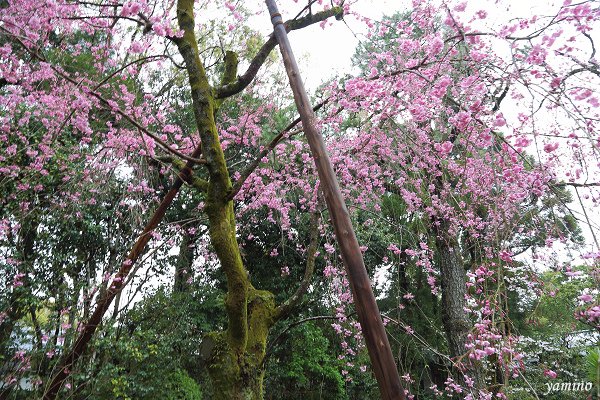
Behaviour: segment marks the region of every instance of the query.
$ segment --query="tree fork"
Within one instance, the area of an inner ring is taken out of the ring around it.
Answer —
[[[350,218],[322,137],[314,125],[315,116],[306,93],[287,35],[283,20],[274,0],[266,0],[274,29],[296,104],[316,166],[336,236],[347,272],[352,291],[356,309],[374,372],[383,400],[404,400],[405,396],[399,377],[388,339],[372,289],[358,242],[351,223]]]

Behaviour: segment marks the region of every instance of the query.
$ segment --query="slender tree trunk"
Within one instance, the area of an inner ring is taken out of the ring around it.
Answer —
[[[189,280],[192,275],[192,267],[194,259],[193,236],[187,232],[185,230],[182,235],[178,259],[177,258],[176,268],[174,276],[174,292],[186,292],[189,288]]]
[[[465,353],[465,346],[471,326],[469,321],[466,316],[464,309],[466,306],[465,296],[466,292],[466,273],[460,260],[460,256],[448,242],[448,238],[437,235],[436,240],[437,260],[441,273],[442,303],[442,317],[444,327],[447,337],[450,354],[453,357],[459,357]]]
[[[20,272],[26,274],[21,278],[22,286],[14,287],[9,297],[6,310],[0,310],[5,312],[6,315],[0,324],[0,355],[4,354],[8,347],[12,333],[17,322],[29,312],[31,307],[28,303],[27,298],[30,294],[30,287],[31,283],[28,274],[33,271],[33,266],[36,256],[34,252],[34,248],[37,237],[37,231],[39,223],[36,219],[32,219],[26,218],[21,225],[17,247],[18,257],[21,262],[20,267]]]

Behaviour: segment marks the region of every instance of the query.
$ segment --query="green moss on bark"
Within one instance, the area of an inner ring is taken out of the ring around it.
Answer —
[[[265,356],[268,331],[272,324],[275,307],[274,296],[271,292],[258,290],[251,288],[248,294],[248,326],[247,343],[243,354],[238,354],[227,332],[212,332],[205,337],[206,347],[212,349],[207,359],[208,368],[216,400],[261,400],[263,396],[263,384],[264,372],[262,365]]]
[[[206,336],[202,351],[212,382],[216,400],[259,400],[263,398],[263,370],[262,365],[265,355],[268,332],[274,321],[276,307],[272,293],[255,289],[251,284],[242,260],[236,236],[236,225],[232,201],[228,197],[232,184],[219,138],[214,116],[218,105],[200,58],[194,32],[193,0],[178,0],[177,11],[179,24],[184,33],[183,38],[175,40],[185,62],[191,91],[195,120],[201,139],[209,177],[206,187],[206,202],[205,211],[209,220],[209,236],[227,280],[227,293],[225,303],[228,322],[226,331],[210,333]],[[224,84],[235,81],[237,72],[237,54],[227,51],[222,79]]]

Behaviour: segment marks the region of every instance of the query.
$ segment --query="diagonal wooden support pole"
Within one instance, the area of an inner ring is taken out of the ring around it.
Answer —
[[[266,0],[274,28],[274,33],[278,42],[295,101],[318,172],[321,185],[352,290],[355,306],[372,365],[373,371],[378,382],[383,400],[404,400],[405,398],[387,336],[374,295],[357,239],[355,235],[345,203],[322,137],[315,125],[315,116],[306,93],[287,35],[281,15],[274,0]]]

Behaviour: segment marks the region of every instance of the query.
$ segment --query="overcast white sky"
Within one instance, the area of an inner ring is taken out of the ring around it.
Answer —
[[[365,25],[356,21],[354,17],[347,17],[344,22],[332,20],[332,24],[323,29],[316,25],[294,32],[290,34],[290,42],[303,74],[302,75],[308,90],[314,90],[320,83],[344,72],[351,72],[351,58],[360,40],[364,40]],[[360,0],[351,9],[363,16],[373,19],[378,20],[384,15],[391,15],[399,11],[407,10],[410,5],[410,1],[404,0]]]

